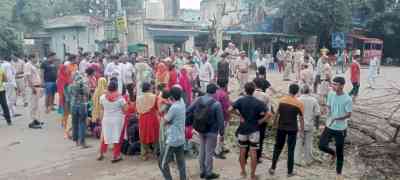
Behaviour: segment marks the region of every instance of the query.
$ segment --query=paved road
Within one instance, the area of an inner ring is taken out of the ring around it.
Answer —
[[[27,125],[30,121],[28,109],[19,105],[17,110],[24,116],[14,119],[14,125],[10,127],[6,125],[5,121],[0,120],[0,180],[5,179],[9,180],[13,179],[20,180],[28,179],[37,180],[67,180],[78,179],[119,180],[130,179],[153,180],[158,180],[162,179],[159,170],[155,161],[143,162],[136,157],[126,157],[125,160],[117,164],[111,164],[108,159],[102,162],[95,161],[98,149],[99,142],[94,139],[89,139],[88,143],[94,147],[83,150],[75,147],[72,142],[63,138],[62,130],[59,123],[57,114],[54,112],[50,114],[43,114],[43,120],[46,124],[45,129],[37,130],[28,129]],[[215,166],[217,172],[221,172],[222,176],[221,179],[240,179],[236,178],[239,174],[239,165],[237,161],[237,148],[232,148],[227,160],[217,160]],[[327,168],[313,167],[313,170],[309,169],[296,168],[300,176],[290,179],[321,179],[322,177],[330,179],[334,177],[334,168]],[[257,173],[265,179],[285,179],[285,172],[286,162],[282,161],[279,165],[277,176],[273,177],[266,176],[266,171],[270,164],[269,160],[265,159],[263,164],[259,168]],[[400,75],[398,68],[388,67],[382,69],[382,73],[378,78],[377,83],[380,88],[386,86],[388,81]],[[283,82],[280,74],[276,73],[270,73],[268,78],[276,89],[281,89],[286,92],[288,82]],[[198,179],[198,167],[197,160],[193,159],[187,161],[190,179]],[[345,164],[345,177],[358,177],[357,171],[356,167]],[[362,69],[362,77],[361,94],[365,94],[369,92],[366,88],[366,69]],[[351,89],[349,82],[345,89]],[[271,152],[266,152],[266,154],[271,154]]]

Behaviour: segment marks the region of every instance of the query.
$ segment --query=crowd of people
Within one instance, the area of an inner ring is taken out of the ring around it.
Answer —
[[[0,72],[0,102],[6,122],[11,126],[13,117],[17,116],[15,109],[17,94],[23,97],[24,106],[30,108],[32,121],[29,128],[42,128],[41,109],[39,103],[43,93],[45,94],[45,112],[49,113],[56,109],[60,116],[61,125],[64,129],[65,138],[73,140],[79,148],[87,148],[92,147],[86,142],[87,132],[100,139],[98,161],[104,160],[109,145],[113,146],[111,162],[116,163],[122,160],[121,152],[128,155],[139,154],[143,160],[157,159],[164,179],[172,180],[169,165],[170,161],[176,161],[181,180],[188,179],[186,172],[185,155],[196,147],[192,140],[195,135],[199,138],[198,155],[200,167],[200,177],[206,179],[216,179],[220,177],[213,169],[213,158],[226,159],[225,154],[230,152],[224,142],[227,128],[234,117],[240,122],[236,132],[237,142],[240,148],[239,160],[241,169],[241,176],[247,177],[246,164],[250,157],[250,179],[256,179],[256,165],[262,162],[263,144],[268,123],[277,129],[272,161],[269,174],[274,174],[285,143],[288,147],[287,172],[289,177],[296,175],[294,169],[294,163],[308,165],[314,162],[312,154],[314,131],[321,130],[319,149],[331,155],[332,161],[336,161],[337,178],[342,179],[344,140],[346,136],[347,122],[351,116],[352,104],[360,86],[360,65],[357,61],[358,57],[353,58],[350,71],[353,88],[350,94],[344,92],[345,78],[341,76],[333,76],[331,65],[326,51],[322,51],[317,61],[301,48],[288,47],[286,51],[281,48],[277,53],[275,61],[272,55],[262,55],[258,49],[250,61],[245,51],[240,51],[232,42],[223,50],[216,48],[213,53],[195,51],[191,53],[177,51],[166,57],[151,57],[147,59],[139,55],[113,54],[105,50],[100,53],[67,54],[64,61],[57,59],[55,53],[50,53],[46,60],[39,63],[38,58],[33,55],[23,58],[14,56],[2,61]],[[269,71],[278,71],[283,73],[283,80],[291,80],[290,74],[294,73],[295,80],[289,86],[288,95],[281,98],[277,107],[273,107],[270,92],[275,92],[266,77]],[[227,87],[233,79],[239,81],[239,87],[232,90]],[[253,64],[256,66],[256,77],[250,80]],[[327,117],[325,124],[320,123],[320,115],[324,113]],[[231,91],[238,91],[240,95],[232,100]],[[334,138],[336,149],[331,149],[329,144]],[[372,61],[373,68],[370,73],[373,74],[377,63]],[[319,94],[319,97],[312,96],[312,92]],[[54,105],[57,93],[58,104]]]

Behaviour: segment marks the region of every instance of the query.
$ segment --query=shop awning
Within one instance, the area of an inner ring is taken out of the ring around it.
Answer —
[[[147,46],[147,45],[139,43],[135,44],[129,44],[128,47],[128,52],[131,53],[136,52],[140,52],[144,51]]]
[[[249,35],[261,35],[272,36],[289,37],[295,37],[300,38],[298,37],[300,36],[296,35],[281,33],[277,33],[265,32],[249,31],[233,30],[225,30],[224,32],[227,34],[232,35],[237,34],[245,36],[247,35],[251,36]]]
[[[185,29],[166,28],[158,28],[148,27],[147,29],[153,37],[154,36],[168,36],[181,37],[194,36],[200,33],[200,31],[199,30]]]

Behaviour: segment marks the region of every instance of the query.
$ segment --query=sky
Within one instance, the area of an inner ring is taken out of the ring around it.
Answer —
[[[180,0],[180,7],[184,9],[200,9],[200,1],[202,0]]]

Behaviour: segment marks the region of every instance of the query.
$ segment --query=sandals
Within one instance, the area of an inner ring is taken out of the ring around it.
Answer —
[[[115,159],[113,159],[112,158],[111,163],[117,163],[123,160],[120,156],[119,158]]]
[[[104,157],[103,155],[99,155],[97,158],[97,161],[101,161],[105,158]]]

